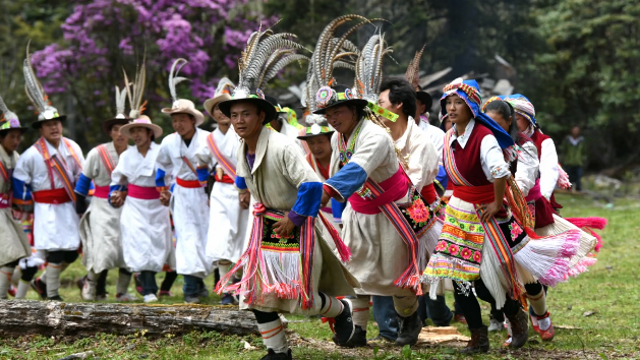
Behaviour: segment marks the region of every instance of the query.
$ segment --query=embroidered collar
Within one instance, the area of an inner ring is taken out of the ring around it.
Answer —
[[[457,124],[453,124],[453,128],[449,131],[452,131],[452,135],[449,140],[449,145],[451,145],[455,139],[456,140],[457,140],[459,145],[463,148],[464,148],[474,127],[475,123],[475,119],[471,119],[467,125],[464,133],[462,136],[458,136],[457,133],[456,128]]]

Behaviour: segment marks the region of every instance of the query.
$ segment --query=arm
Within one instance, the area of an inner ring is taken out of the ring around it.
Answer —
[[[499,212],[503,205],[506,186],[506,180],[511,174],[509,170],[509,165],[505,162],[503,153],[495,137],[491,135],[488,135],[483,138],[481,145],[480,158],[483,170],[488,179],[494,183],[494,201],[490,204],[484,204],[481,219],[482,222],[487,222]]]
[[[524,196],[526,197],[535,184],[537,176],[539,165],[537,150],[534,144],[529,141],[522,146],[522,150],[518,155],[518,160],[517,170],[514,178]]]
[[[13,202],[20,210],[27,212],[33,212],[33,203],[30,184],[32,180],[31,174],[33,170],[33,162],[27,151],[23,156],[21,156],[18,160],[12,176]]]
[[[556,186],[559,177],[558,158],[557,152],[553,140],[549,138],[542,142],[540,162],[540,183],[542,195],[549,200]]]
[[[82,172],[79,176],[74,191],[76,194],[77,199],[76,204],[76,211],[79,215],[86,211],[86,198],[91,187],[91,181],[98,176],[99,166],[100,159],[96,149],[92,149],[88,154],[83,167]]]
[[[110,190],[108,200],[110,205],[117,208],[123,205],[126,197],[128,179],[123,172],[125,160],[122,155],[116,167],[112,173],[111,180]]]

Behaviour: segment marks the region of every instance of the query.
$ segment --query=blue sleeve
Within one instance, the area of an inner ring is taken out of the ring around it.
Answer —
[[[292,209],[296,214],[307,217],[317,217],[320,207],[323,193],[322,182],[306,182],[301,184],[298,190],[297,200]]]
[[[436,177],[436,179],[441,185],[445,190],[447,187],[448,181],[448,177],[445,169],[444,166],[440,165],[439,167],[439,171]]]
[[[79,194],[86,197],[92,185],[91,179],[90,179],[83,174],[80,174],[80,176],[76,184],[75,190],[74,191]]]
[[[196,172],[198,176],[198,181],[201,182],[207,182],[210,173],[209,172],[207,167],[201,167],[203,168],[198,168],[197,167]]]
[[[158,168],[156,172],[156,176],[155,180],[157,188],[158,187],[164,187],[166,186],[165,181],[166,172],[162,169]]]
[[[356,163],[350,162],[341,169],[332,177],[325,182],[337,191],[346,200],[367,181],[368,176],[365,170]]]
[[[342,215],[343,212],[346,207],[347,202],[340,202],[335,199],[331,198],[331,206],[333,218],[334,218],[334,222],[339,223],[341,223],[341,219]]]
[[[172,183],[169,189],[170,192],[173,193],[176,183]]]
[[[243,190],[247,189],[247,186],[244,178],[239,176],[236,176],[235,183],[235,185],[238,189]]]
[[[19,180],[15,178],[12,178],[13,191],[13,195],[14,199],[17,199],[27,201],[31,201],[32,199],[31,193],[30,186],[23,181]]]

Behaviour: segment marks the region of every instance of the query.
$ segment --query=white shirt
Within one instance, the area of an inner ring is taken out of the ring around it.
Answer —
[[[532,141],[527,141],[522,147],[518,154],[517,165],[517,169],[514,178],[524,196],[526,197],[535,184],[538,174],[539,164],[536,146]]]
[[[488,181],[493,182],[494,178],[503,178],[510,175],[509,166],[505,161],[503,152],[498,143],[497,139],[492,135],[487,135],[482,140],[480,150],[480,158],[483,171]],[[464,149],[470,135],[475,125],[475,120],[471,119],[467,125],[463,136],[459,138],[456,134],[456,124],[454,124],[450,131],[454,132],[453,133],[449,141],[450,146],[454,140],[458,140],[458,144]]]
[[[160,148],[158,144],[152,142],[145,156],[141,154],[136,146],[130,148],[121,154],[117,165],[112,174],[112,180],[111,185],[122,185],[131,184],[143,187],[156,187],[155,179],[156,161]]]
[[[206,137],[211,133],[197,127],[188,147],[182,138],[178,133],[173,133],[166,136],[162,141],[157,159],[157,165],[159,169],[163,169],[168,174],[172,175],[172,178],[179,178],[183,180],[198,180],[197,176],[194,172],[182,158],[183,156],[187,158],[195,170],[197,163],[197,159],[196,155],[201,148],[206,145]]]
[[[540,187],[542,195],[546,198],[549,199],[555,189],[559,176],[559,167],[558,165],[559,161],[556,148],[553,139],[549,138],[541,142],[541,151],[539,163],[540,181]],[[526,136],[533,136],[533,131],[526,131]]]
[[[400,138],[394,142],[408,166],[407,174],[414,185],[419,192],[426,185],[432,184],[438,173],[438,157],[434,146],[423,131],[416,125],[412,118],[409,118],[406,130]]]
[[[432,125],[426,121],[421,119],[419,126],[427,136],[432,142],[438,155],[438,159],[439,163],[442,163],[443,152],[445,132],[438,127]],[[413,118],[410,119],[413,120]]]

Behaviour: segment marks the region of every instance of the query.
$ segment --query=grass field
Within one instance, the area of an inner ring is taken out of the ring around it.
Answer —
[[[550,290],[548,304],[556,330],[556,337],[553,342],[543,344],[531,329],[529,344],[517,351],[506,351],[501,346],[505,333],[491,335],[491,353],[474,358],[497,359],[640,359],[640,258],[640,207],[632,200],[618,200],[613,207],[584,198],[564,195],[558,199],[565,206],[562,215],[567,217],[602,216],[610,220],[607,229],[602,233],[605,244],[598,257],[599,261],[588,273]],[[0,359],[58,359],[73,353],[93,351],[98,359],[259,359],[266,353],[258,337],[240,337],[211,333],[192,333],[184,336],[150,339],[141,334],[134,336],[116,336],[103,334],[90,338],[74,339],[35,337],[0,340]],[[286,316],[291,322],[289,326],[295,359],[462,359],[450,345],[429,348],[399,349],[383,343],[356,350],[340,350],[330,343],[330,329],[318,319],[295,316]],[[78,261],[64,273],[63,280],[66,285],[61,292],[63,299],[72,302],[81,301],[80,294],[73,281],[85,274]],[[180,276],[173,287],[174,297],[162,301],[168,303],[182,303]],[[117,271],[112,271],[108,280],[108,290],[113,298]],[[377,337],[377,329],[371,320],[368,330],[368,338]],[[469,334],[464,325],[455,324],[463,334]],[[447,303],[452,306],[452,294],[447,294]],[[218,298],[212,295],[208,303],[217,303]],[[36,299],[36,294],[30,291],[29,298]],[[484,312],[488,315],[488,307],[484,305]],[[212,285],[213,279],[207,279],[208,284]]]

